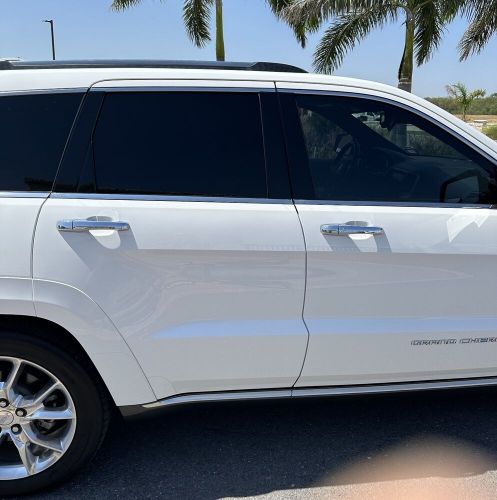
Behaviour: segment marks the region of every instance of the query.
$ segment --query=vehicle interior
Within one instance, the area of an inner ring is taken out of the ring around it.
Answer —
[[[447,203],[452,204],[497,204],[496,166],[458,139],[421,116],[386,103],[344,97],[300,96],[298,102],[299,112],[316,199],[328,200]]]

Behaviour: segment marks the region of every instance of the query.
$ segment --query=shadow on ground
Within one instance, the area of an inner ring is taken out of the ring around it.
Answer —
[[[493,389],[331,399],[211,405],[181,408],[155,418],[142,421],[115,422],[101,451],[89,466],[63,485],[35,498],[144,498],[151,497],[213,500],[218,498],[255,496],[278,490],[287,490],[359,480],[340,473],[353,464],[359,464],[366,476],[382,464],[392,448],[405,449],[415,443],[428,439],[443,440],[444,450],[436,460],[443,462],[452,445],[458,450],[462,442],[478,459],[485,454],[485,461],[461,461],[451,475],[465,477],[497,469],[497,391]],[[414,476],[434,475],[432,470],[407,471],[403,470],[401,476]],[[393,468],[386,479],[397,479],[399,472]]]

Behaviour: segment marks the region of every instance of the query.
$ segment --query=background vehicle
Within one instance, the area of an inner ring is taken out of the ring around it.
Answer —
[[[497,147],[492,141],[426,101],[390,87],[361,81],[304,74],[295,68],[269,64],[132,62],[15,63],[4,63],[0,78],[0,125],[3,141],[0,186],[0,222],[6,236],[1,240],[0,281],[0,491],[19,494],[56,482],[89,459],[103,440],[113,406],[127,416],[192,401],[286,397],[489,385],[497,382],[497,322],[492,301],[497,267],[496,171]]]

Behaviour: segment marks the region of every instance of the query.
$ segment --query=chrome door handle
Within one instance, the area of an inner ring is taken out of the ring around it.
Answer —
[[[370,226],[365,226],[342,224],[328,224],[321,226],[321,233],[324,235],[338,236],[359,235],[379,235],[384,234],[383,228]]]
[[[130,229],[130,225],[126,222],[89,220],[61,220],[57,222],[57,230],[62,231],[80,232],[96,230],[126,231]]]

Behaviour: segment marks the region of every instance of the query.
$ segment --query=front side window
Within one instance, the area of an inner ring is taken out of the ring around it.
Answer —
[[[464,204],[497,204],[497,189],[496,166],[446,131],[414,113],[383,102],[361,98],[318,95],[298,95],[296,99],[298,117],[303,141],[303,160],[307,165],[311,186],[305,197],[320,200],[388,202],[414,202]]]
[[[93,151],[96,191],[102,193],[259,198],[268,197],[259,94],[255,93],[181,92],[121,92],[106,95],[100,117],[93,136]]]
[[[64,148],[82,98],[81,93],[60,93],[56,94],[42,94],[7,96],[0,97],[0,191],[47,191],[51,190]]]

